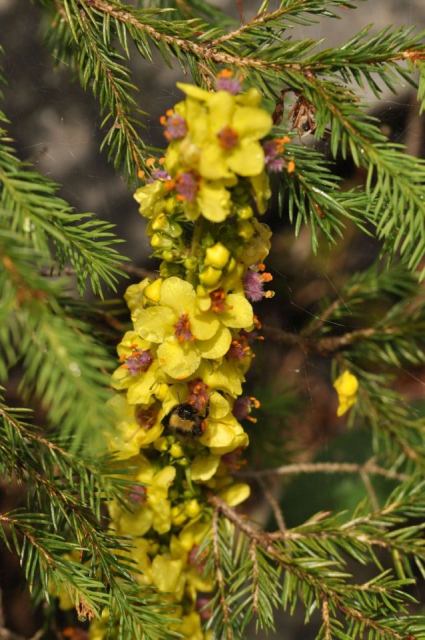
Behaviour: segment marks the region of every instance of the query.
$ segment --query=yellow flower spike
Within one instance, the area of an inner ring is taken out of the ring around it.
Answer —
[[[337,411],[337,416],[339,417],[343,415],[353,406],[356,401],[359,384],[358,379],[352,373],[346,370],[334,381],[333,385],[338,395],[339,405]]]
[[[217,242],[214,246],[210,247],[206,250],[205,263],[206,265],[210,265],[218,269],[223,269],[226,265],[228,261],[230,256],[230,252],[221,242]]]
[[[148,285],[144,290],[144,299],[148,302],[153,304],[157,304],[159,302],[162,284],[164,279],[158,278]]]
[[[228,488],[220,492],[219,495],[228,505],[232,507],[236,506],[244,501],[249,497],[250,493],[250,488],[248,484],[242,483],[236,483],[238,484],[233,484]]]
[[[199,279],[202,284],[207,287],[214,287],[219,281],[222,275],[222,271],[217,269],[212,266],[209,266],[199,275]]]

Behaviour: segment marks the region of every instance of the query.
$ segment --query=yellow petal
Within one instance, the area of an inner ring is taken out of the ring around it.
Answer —
[[[228,505],[232,507],[236,506],[244,501],[249,497],[250,493],[250,488],[248,484],[242,483],[238,483],[232,485],[226,489],[220,492],[219,495]]]
[[[242,394],[242,386],[241,384],[245,379],[243,375],[236,367],[234,361],[227,361],[225,358],[222,363],[217,367],[211,370],[211,366],[203,368],[199,371],[199,375],[202,379],[210,388],[220,390],[234,397]]]
[[[160,555],[158,555],[153,559],[151,568],[153,581],[156,587],[161,591],[170,593],[174,593],[178,587],[182,569],[182,561],[179,559],[173,559]]]
[[[140,336],[151,342],[158,343],[162,343],[167,335],[171,335],[175,332],[174,325],[177,320],[175,312],[168,307],[156,306],[142,309],[138,315],[135,324],[135,328]]]
[[[337,411],[337,416],[342,416],[353,406],[356,401],[359,384],[358,379],[352,373],[346,370],[334,381],[333,385],[336,390],[338,395],[339,405]]]
[[[156,377],[156,371],[158,367],[158,361],[155,361],[149,368],[147,372],[138,375],[134,377],[134,383],[129,386],[127,394],[127,400],[130,405],[140,404],[143,405],[149,404],[155,391]]]
[[[143,306],[143,297],[144,289],[150,284],[151,280],[146,278],[137,284],[131,285],[127,288],[126,292],[124,295],[127,305],[131,312],[132,320],[134,322],[137,315],[140,310]]]
[[[134,197],[140,205],[140,213],[145,217],[149,218],[160,213],[163,209],[165,205],[165,196],[167,193],[166,185],[162,182],[157,180],[152,183],[146,185],[136,190]]]
[[[173,378],[179,380],[187,378],[195,372],[199,365],[201,360],[201,356],[199,351],[194,342],[184,342],[180,343],[176,340],[163,342],[159,347],[157,354],[160,366],[165,373]]]
[[[238,108],[236,105],[235,96],[226,91],[218,91],[211,94],[208,104],[211,130],[213,134],[212,141],[217,144],[216,134],[225,126],[233,126],[232,121],[235,112]]]
[[[200,101],[208,101],[214,93],[203,90],[195,85],[178,82],[177,81],[176,85],[180,90],[190,97]]]
[[[218,332],[211,338],[209,340],[199,341],[198,346],[202,357],[205,358],[215,359],[222,358],[228,351],[230,347],[232,339],[232,336],[229,330],[225,326],[220,326]]]
[[[205,180],[218,181],[227,178],[232,178],[232,173],[228,167],[228,154],[217,144],[211,144],[201,151],[202,153],[199,158],[199,173]]]
[[[245,138],[253,140],[260,140],[268,134],[272,128],[273,124],[272,119],[269,113],[263,109],[259,109],[254,107],[247,106],[237,108],[234,115],[233,127],[240,139]]]
[[[231,170],[241,176],[247,177],[260,175],[264,168],[264,152],[262,147],[258,142],[252,141],[242,141],[239,145],[233,149],[228,159],[228,165]]]
[[[208,182],[202,179],[197,197],[197,203],[204,217],[213,222],[221,222],[225,220],[230,213],[231,207],[231,196],[229,191],[225,188],[220,180]]]
[[[247,328],[251,326],[253,322],[253,310],[251,305],[243,294],[238,293],[228,294],[226,298],[226,309],[218,315],[222,323],[227,326],[233,328]]]
[[[199,456],[195,457],[190,467],[191,479],[195,482],[205,482],[211,478],[215,474],[217,469],[220,462],[220,456],[211,455],[207,456]]]
[[[160,302],[161,306],[169,307],[178,315],[191,311],[195,303],[196,295],[193,286],[186,281],[176,277],[170,277],[164,281],[161,289]]]
[[[228,414],[230,410],[230,406],[228,401],[222,394],[217,392],[213,392],[210,396],[209,415],[214,419],[220,419],[224,417]]]
[[[200,438],[200,442],[204,445],[210,447],[212,453],[220,455],[230,452],[241,446],[247,446],[248,442],[248,437],[241,426],[230,412],[226,417],[218,421],[208,420],[207,429],[204,435]]]
[[[220,321],[218,317],[214,312],[208,310],[201,313],[196,312],[189,315],[191,330],[198,340],[205,341],[209,340],[215,336],[220,327]]]

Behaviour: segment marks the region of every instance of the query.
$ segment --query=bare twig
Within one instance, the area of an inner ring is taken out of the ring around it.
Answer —
[[[273,511],[276,521],[280,531],[286,531],[286,526],[283,514],[281,509],[275,497],[270,489],[264,480],[261,476],[256,479]]]
[[[256,471],[243,471],[238,473],[239,476],[256,478],[272,475],[295,475],[303,473],[353,473],[360,474],[365,473],[373,475],[379,475],[394,480],[405,481],[410,477],[406,474],[397,472],[390,469],[386,469],[376,464],[373,458],[363,464],[322,462],[314,463],[296,463],[284,465],[273,469],[264,469]]]
[[[342,349],[350,346],[358,341],[372,337],[377,334],[381,335],[385,334],[389,336],[400,329],[390,327],[384,328],[367,328],[355,330],[341,335],[315,339],[304,335],[295,334],[273,327],[263,325],[262,331],[266,337],[279,344],[287,346],[300,346],[304,351],[314,353],[320,355],[328,355]]]

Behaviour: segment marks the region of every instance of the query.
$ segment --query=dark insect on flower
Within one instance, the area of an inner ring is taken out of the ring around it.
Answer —
[[[209,414],[209,408],[207,404],[204,415],[202,415],[194,405],[187,402],[176,405],[168,415],[163,418],[162,422],[164,426],[175,433],[179,436],[186,437],[198,438],[205,432],[206,428],[205,420],[206,420]]]

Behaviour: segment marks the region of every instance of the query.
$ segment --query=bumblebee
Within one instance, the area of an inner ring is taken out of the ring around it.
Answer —
[[[163,418],[162,422],[164,426],[178,435],[185,438],[190,437],[195,439],[200,437],[205,432],[206,428],[205,421],[209,414],[208,404],[205,409],[205,415],[201,415],[199,411],[191,404],[187,402],[176,405],[168,414],[168,415]]]

